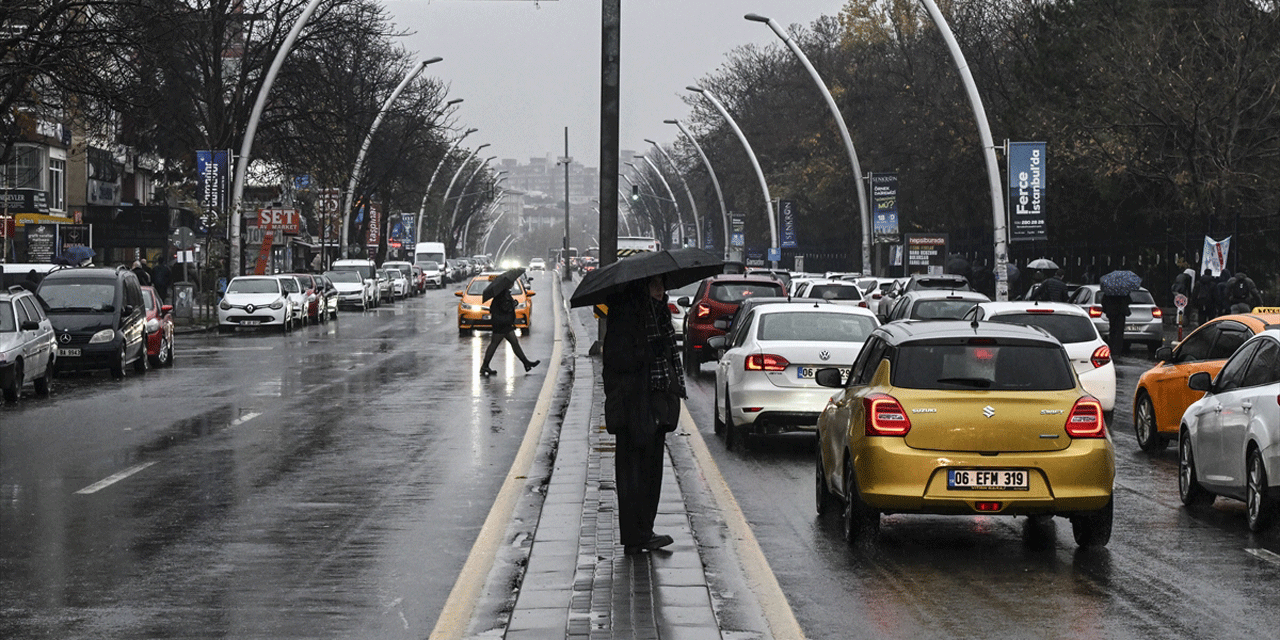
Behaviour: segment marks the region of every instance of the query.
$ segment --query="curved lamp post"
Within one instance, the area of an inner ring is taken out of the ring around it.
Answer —
[[[467,193],[466,191],[469,187],[471,183],[482,169],[486,167],[489,162],[496,158],[496,156],[490,156],[478,164],[475,169],[464,183],[461,192],[457,197],[455,204],[455,208],[452,215],[449,230],[449,236],[452,243],[454,241],[453,234],[454,227],[456,224],[456,220],[461,204]],[[463,238],[465,242],[465,232]]]
[[[358,153],[347,190],[344,197],[344,205],[342,211],[343,221],[341,235],[341,243],[342,257],[347,259],[349,252],[349,246],[348,242],[351,210],[355,190],[363,167],[363,163],[374,136],[386,112],[412,80],[429,65],[441,61],[443,57],[433,57],[420,63],[411,69],[384,102],[375,117],[368,132],[365,137]]]
[[[1007,266],[1008,262],[1006,230],[1004,216],[1004,204],[1000,174],[993,141],[983,104],[965,58],[944,18],[933,0],[920,0],[925,4],[932,19],[945,40],[960,74],[971,104],[983,148],[992,200],[992,207],[997,301],[1008,301]]]
[[[727,122],[740,140],[746,151],[757,176],[764,197],[766,208],[766,214],[769,224],[771,236],[771,248],[779,248],[777,225],[772,205],[772,199],[762,170],[756,156],[743,132],[720,101],[711,91],[695,86],[689,86],[685,89],[704,95],[708,99]],[[771,261],[773,267],[777,268],[777,261]]]
[[[687,245],[687,237],[685,233],[685,224],[674,193],[665,177],[657,166],[648,156],[642,155],[636,155],[635,158],[642,159],[652,168],[659,178],[670,198],[676,213],[680,231],[681,246]],[[699,240],[697,248],[701,248],[701,244]]]
[[[723,239],[723,254],[726,261],[729,257],[729,221],[722,191],[716,174],[703,149],[694,136],[692,136],[678,120],[664,120],[664,123],[676,125],[680,131],[694,146],[707,169],[718,199],[722,217]]]
[[[872,276],[871,249],[871,221],[860,164],[846,124],[835,101],[826,85],[809,60],[792,38],[787,34],[775,20],[752,13],[745,16],[747,20],[767,24],[783,41],[803,65],[823,96],[839,128],[845,148],[853,169],[861,219],[862,245],[862,269],[864,274]]]
[[[468,155],[459,165],[442,195],[440,210],[437,217],[436,224],[436,236],[443,238],[440,227],[447,202],[448,196],[457,179],[465,167],[478,153],[482,149],[490,145],[485,143],[478,146],[474,149]],[[451,226],[448,233],[452,234],[452,228]]]
[[[695,201],[692,192],[679,167],[671,156],[657,143],[652,140],[646,139],[644,140],[654,146],[672,168],[683,185],[690,203],[692,216],[695,227],[695,236],[698,249],[703,248],[703,239],[701,219],[698,214]]]
[[[302,29],[318,7],[320,0],[310,0],[297,19],[277,53],[258,92],[242,141],[233,184],[233,192],[229,210],[228,241],[230,246],[228,266],[230,276],[240,276],[242,258],[240,244],[241,218],[239,210],[244,188],[245,176],[256,131],[267,97],[278,73]]]
[[[418,216],[418,221],[415,242],[422,242],[422,230],[425,225],[425,210],[429,197],[431,189],[440,171],[457,147],[466,136],[478,130],[475,128],[469,128],[456,138],[442,157],[433,172],[426,187]],[[462,98],[455,101],[450,101],[451,105],[462,101]]]

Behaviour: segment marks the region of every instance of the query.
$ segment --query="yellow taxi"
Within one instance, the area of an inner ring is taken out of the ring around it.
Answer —
[[[492,325],[488,301],[482,300],[482,293],[492,280],[503,272],[481,273],[470,280],[465,289],[454,292],[460,299],[458,306],[458,327],[460,335],[471,335],[475,329],[491,329]],[[510,292],[516,303],[516,322],[514,327],[521,330],[523,335],[528,335],[531,326],[532,298],[536,293],[527,287],[523,277],[515,280]]]
[[[873,539],[879,533],[881,514],[995,515],[1069,518],[1078,546],[1106,546],[1112,533],[1115,456],[1100,403],[1082,388],[1063,345],[1042,330],[1028,326],[977,321],[903,321],[885,324],[871,333],[844,382],[839,367],[818,370],[818,384],[838,389],[819,416],[816,464],[816,495],[819,514],[842,501],[845,539],[851,542]]]
[[[1133,407],[1134,428],[1139,447],[1144,451],[1152,452],[1164,449],[1169,441],[1178,439],[1180,421],[1186,408],[1205,394],[1188,387],[1187,380],[1192,374],[1203,371],[1215,377],[1227,360],[1241,344],[1268,326],[1280,323],[1280,308],[1254,308],[1251,313],[1220,316],[1201,325],[1175,346],[1158,348],[1154,355],[1159,362],[1140,377],[1135,392]]]

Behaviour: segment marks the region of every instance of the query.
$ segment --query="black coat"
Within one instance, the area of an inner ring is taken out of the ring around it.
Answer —
[[[678,421],[680,406],[679,396],[673,393],[650,391],[650,370],[656,358],[650,346],[645,322],[647,295],[643,290],[634,287],[609,298],[602,362],[605,397],[605,419],[607,432],[618,436],[620,446],[627,443],[636,448],[644,448],[654,441],[656,434],[673,431]]]
[[[503,291],[494,298],[490,305],[490,313],[492,325],[492,331],[496,334],[504,334],[513,331],[516,320],[516,303],[509,291]]]

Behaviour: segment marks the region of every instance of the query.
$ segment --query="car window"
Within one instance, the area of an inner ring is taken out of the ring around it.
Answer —
[[[966,300],[920,300],[913,307],[909,316],[913,319],[961,319],[970,309],[976,305],[976,301]]]
[[[70,312],[105,312],[114,310],[115,296],[115,286],[109,283],[63,282],[50,283],[46,280],[38,293],[46,302],[51,313]]]
[[[849,386],[865,385],[870,383],[871,379],[887,351],[887,344],[884,340],[872,337],[864,346],[856,360],[848,382]]]
[[[1075,292],[1071,299],[1071,303],[1078,304],[1088,304],[1091,298],[1092,292],[1090,288],[1082,287]]]
[[[149,292],[143,292],[143,298],[144,306],[147,311],[154,311],[158,309],[156,304],[154,295]]]
[[[1244,374],[1242,386],[1247,387],[1259,386],[1276,382],[1280,382],[1280,344],[1273,340],[1263,338],[1259,341],[1260,345],[1257,349]]]
[[[1222,329],[1222,322],[1204,327],[1194,332],[1178,345],[1173,361],[1178,363],[1203,361],[1208,358],[1213,342]]]
[[[864,342],[868,336],[877,326],[872,318],[859,315],[827,312],[798,311],[764,314],[761,319],[757,333],[758,340],[786,340],[832,342]]]
[[[778,283],[713,283],[708,296],[713,300],[722,303],[739,303],[743,300],[750,297],[777,296],[783,295],[783,287]]]
[[[45,319],[43,312],[33,296],[21,296],[16,299],[27,312],[29,319],[39,322]]]
[[[1075,386],[1075,376],[1061,346],[1034,344],[1000,344],[989,340],[975,339],[964,343],[946,342],[917,342],[899,346],[893,364],[893,385],[907,388],[943,390],[974,389],[988,390],[1035,391],[1067,390]]]
[[[332,272],[327,272],[326,275],[332,282],[358,283],[362,281],[360,274],[354,271],[334,271]]]
[[[1155,302],[1153,297],[1149,291],[1140,290],[1130,292],[1131,304],[1146,305],[1154,305]]]
[[[19,303],[16,308],[17,316],[17,326],[20,327],[25,323],[32,319],[28,310]]]
[[[0,300],[0,332],[17,332],[17,326],[14,313],[14,308],[11,302],[7,300]]]
[[[281,286],[278,280],[263,278],[258,279],[238,280],[233,280],[228,286],[226,293],[249,294],[263,294],[267,293],[278,294],[281,290]]]
[[[1209,353],[1209,359],[1222,359],[1229,358],[1252,334],[1246,329],[1229,326],[1225,326],[1219,333]]]
[[[989,321],[1013,324],[1020,324],[1038,327],[1043,329],[1064,344],[1088,342],[1098,339],[1098,334],[1093,324],[1087,317],[1075,315],[1052,313],[1011,313],[998,315],[987,318]]]
[[[746,342],[746,338],[750,335],[750,331],[745,328],[750,327],[755,315],[755,311],[749,311],[739,322],[735,321],[735,326],[732,330],[732,335],[727,339],[731,347],[740,347]]]
[[[293,278],[284,278],[280,280],[284,291],[290,293],[300,293],[301,289],[297,280]]]
[[[856,286],[844,285],[820,284],[816,284],[809,287],[806,291],[804,297],[815,298],[841,300],[861,300],[863,297],[860,290]]]
[[[1214,381],[1214,392],[1219,393],[1232,390],[1242,386],[1244,375],[1251,357],[1258,347],[1258,343],[1253,343],[1235,353],[1223,367]]]

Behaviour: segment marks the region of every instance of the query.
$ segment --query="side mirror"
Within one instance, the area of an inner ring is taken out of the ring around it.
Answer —
[[[162,314],[167,314],[171,313],[173,309],[173,305],[165,304],[167,305],[162,305],[161,310]]]
[[[676,305],[683,307],[687,307],[691,306],[691,298],[688,296],[682,296],[676,300]]]
[[[717,350],[722,349],[726,346],[726,341],[725,336],[721,335],[709,337],[706,344],[711,348]]]
[[[722,331],[728,331],[731,326],[731,320],[729,319],[722,318],[714,321],[713,323],[713,327]]]
[[[815,372],[815,382],[820,386],[832,388],[841,388],[844,386],[841,372],[839,368],[830,367],[820,369]]]
[[[460,290],[456,291],[455,290],[455,295],[459,297],[462,297],[464,294],[464,292]]]
[[[21,325],[21,331],[34,331],[39,330],[39,322],[31,320],[25,320]]]
[[[536,295],[536,292],[531,290],[526,290],[526,294],[528,297],[532,297]]]
[[[1188,378],[1187,383],[1188,387],[1192,390],[1206,392],[1211,390],[1212,386],[1212,378],[1208,372],[1201,371],[1194,373]]]
[[[1163,346],[1156,349],[1154,356],[1157,361],[1168,362],[1172,361],[1173,355],[1173,350],[1171,347]]]

